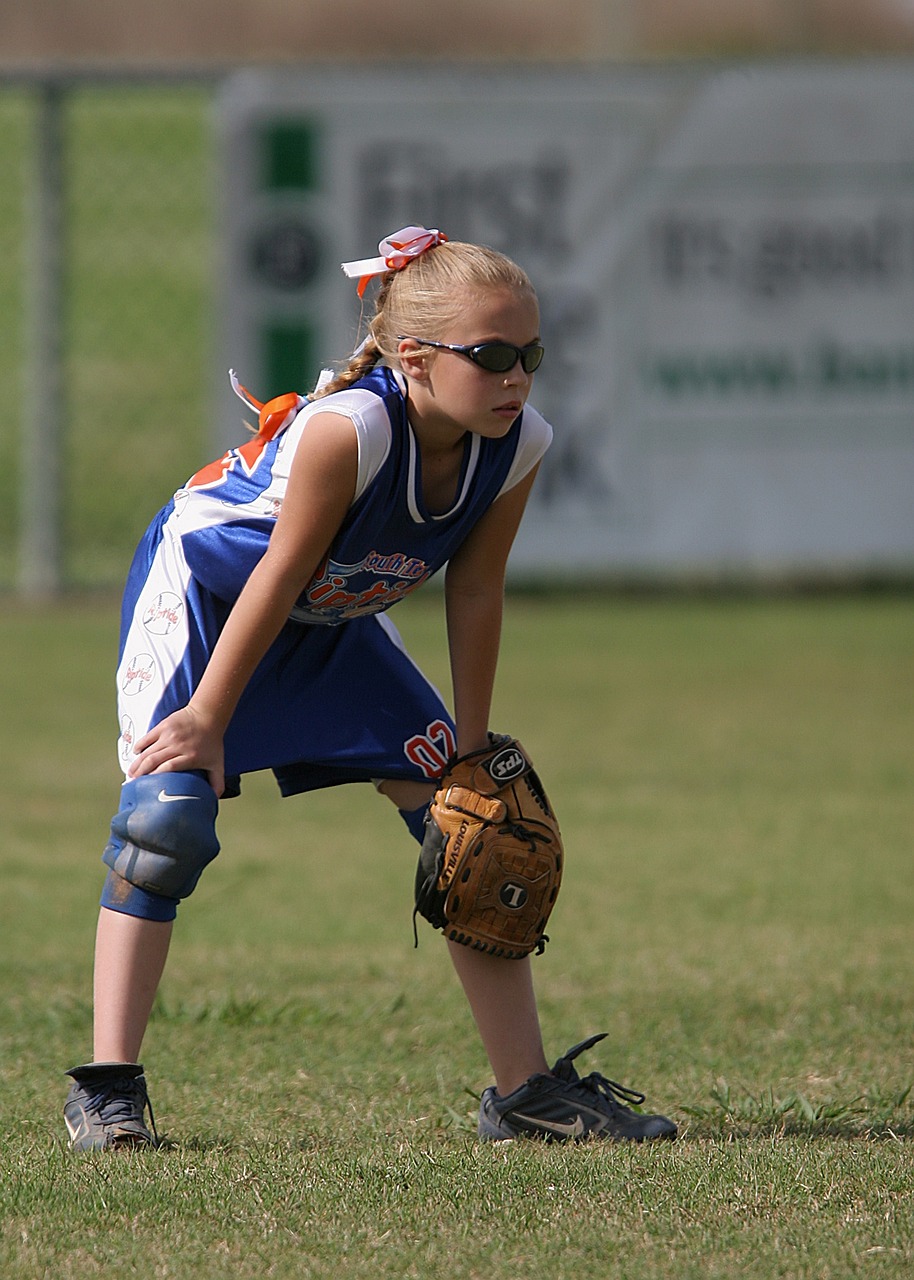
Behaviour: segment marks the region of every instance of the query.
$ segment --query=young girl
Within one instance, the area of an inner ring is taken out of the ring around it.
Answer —
[[[135,555],[124,596],[119,670],[120,758],[126,779],[103,858],[108,867],[96,940],[94,1060],[67,1073],[74,1079],[64,1110],[72,1146],[79,1150],[152,1144],[140,1048],[166,958],[176,909],[220,848],[214,832],[219,797],[237,794],[241,773],[271,768],[284,796],[339,783],[369,780],[399,808],[411,833],[421,842],[427,804],[449,757],[486,747],[501,622],[506,561],[552,429],[526,402],[542,355],[537,298],[527,276],[509,258],[481,246],[449,242],[440,232],[410,226],[380,242],[381,257],[343,265],[363,291],[370,277],[381,277],[368,336],[345,370],[307,397],[288,395],[261,406],[258,435],[193,476],[151,523]],[[528,959],[504,959],[448,942],[496,1081],[483,1095],[478,1129],[482,1138],[595,1136],[638,1140],[676,1135],[672,1121],[635,1112],[620,1103],[644,1101],[596,1074],[580,1079],[571,1060],[601,1036],[574,1047],[549,1070],[543,1050]],[[454,718],[408,656],[384,611],[446,563],[445,597]]]

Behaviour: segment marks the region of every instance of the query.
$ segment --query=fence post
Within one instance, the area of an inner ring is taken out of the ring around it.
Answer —
[[[64,155],[63,122],[64,86],[58,81],[48,79],[38,84],[32,149],[32,171],[27,189],[26,340],[18,562],[19,593],[30,598],[48,598],[58,593],[62,585],[62,443],[65,435],[66,401],[63,371],[64,285]]]

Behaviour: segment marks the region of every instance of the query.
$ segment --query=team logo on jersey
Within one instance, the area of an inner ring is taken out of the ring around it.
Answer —
[[[349,618],[381,612],[391,607],[428,578],[432,572],[424,560],[399,553],[383,554],[372,549],[359,563],[343,565],[328,558],[320,567],[293,615],[304,619],[309,610],[323,621],[342,621]]]
[[[120,758],[126,761],[130,759],[132,755],[132,750],[136,735],[134,723],[128,715],[121,718],[121,733],[119,743],[119,750]]]
[[[152,655],[145,653],[140,653],[129,660],[124,669],[121,686],[122,692],[127,696],[134,696],[146,689],[155,677],[156,665]]]
[[[145,611],[143,617],[143,626],[150,633],[160,635],[166,635],[174,631],[178,626],[184,611],[184,604],[176,594],[169,592],[161,592],[152,601]]]

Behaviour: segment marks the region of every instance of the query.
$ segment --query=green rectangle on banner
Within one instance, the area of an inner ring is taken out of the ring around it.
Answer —
[[[308,119],[274,120],[265,125],[262,132],[263,164],[263,183],[267,189],[279,191],[311,191],[318,187],[318,147],[317,130],[313,121]]]
[[[294,391],[304,393],[310,389],[317,377],[315,336],[312,328],[305,324],[291,322],[270,324],[263,330],[261,342],[262,348],[262,367],[264,379],[263,395],[268,398]]]

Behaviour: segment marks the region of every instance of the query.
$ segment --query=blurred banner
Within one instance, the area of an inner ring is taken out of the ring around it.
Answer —
[[[532,399],[557,430],[512,560],[512,573],[524,578],[909,574],[914,564],[914,73],[908,62],[711,67],[532,70],[425,68],[243,72],[226,82],[220,105],[224,253],[219,354],[219,448],[240,442],[241,406],[228,389],[228,366],[260,398],[311,387],[321,367],[342,361],[358,339],[358,302],[338,263],[374,254],[380,237],[413,221],[503,249],[528,270],[540,293],[546,357]]]

